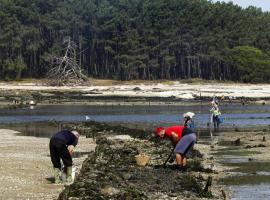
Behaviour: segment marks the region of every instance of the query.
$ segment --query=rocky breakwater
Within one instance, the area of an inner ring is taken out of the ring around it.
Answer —
[[[211,178],[207,178],[213,176],[213,171],[209,169],[205,169],[202,164],[203,156],[196,150],[191,151],[188,172],[182,173],[172,168],[176,164],[170,163],[165,166],[163,164],[171,150],[169,142],[157,140],[150,131],[146,131],[121,127],[112,127],[91,122],[84,125],[85,133],[89,136],[95,135],[95,139],[97,144],[95,152],[90,153],[88,157],[84,162],[80,173],[72,185],[66,187],[63,192],[59,195],[59,200],[107,199],[162,199],[167,200],[174,199],[201,199],[206,198],[223,199],[215,192],[211,191]],[[145,166],[140,166],[135,162],[135,156],[139,154],[144,154],[150,157],[149,163]]]

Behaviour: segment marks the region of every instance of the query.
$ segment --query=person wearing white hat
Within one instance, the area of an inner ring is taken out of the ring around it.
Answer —
[[[196,114],[192,112],[188,112],[183,114],[184,120],[184,126],[190,129],[194,132],[195,132],[195,123],[193,119],[195,115]]]

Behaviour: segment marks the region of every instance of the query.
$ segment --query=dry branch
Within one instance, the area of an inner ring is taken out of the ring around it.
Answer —
[[[77,47],[75,43],[70,40],[70,38],[69,38],[63,42],[67,45],[64,56],[63,57],[59,57],[54,55],[51,56],[51,63],[50,68],[47,74],[50,82],[48,83],[51,85],[70,85],[79,84],[87,80],[87,78],[83,73],[81,67],[77,62],[76,57],[76,49]]]

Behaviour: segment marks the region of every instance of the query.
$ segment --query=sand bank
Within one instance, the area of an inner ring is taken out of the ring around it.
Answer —
[[[107,85],[101,86],[92,84],[81,86],[47,86],[42,84],[34,83],[0,83],[0,90],[20,90],[25,91],[29,90],[34,91],[51,91],[55,90],[60,91],[82,91],[84,96],[98,97],[99,96],[116,96],[139,97],[154,97],[158,98],[167,97],[173,97],[183,99],[192,99],[200,97],[207,97],[220,96],[229,97],[229,96],[237,98],[239,97],[254,98],[270,98],[270,84],[249,84],[217,83],[201,83],[187,84],[181,83],[177,81],[171,81],[170,84],[160,83],[151,83],[143,84],[145,83],[135,84],[123,84]]]
[[[49,200],[56,199],[61,191],[65,188],[61,185],[55,185],[51,183],[53,170],[50,160],[48,146],[49,142],[49,138],[41,138],[25,136],[16,136],[17,132],[12,130],[0,129],[1,136],[0,147],[0,182],[2,183],[0,186],[0,199],[18,199],[22,200],[27,199],[44,199]],[[86,152],[93,151],[95,147],[93,141],[82,136],[75,152],[80,152],[82,156],[74,159],[74,165],[80,167],[87,156]]]

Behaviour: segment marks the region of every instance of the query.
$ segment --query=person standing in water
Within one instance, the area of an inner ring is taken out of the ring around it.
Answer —
[[[211,121],[214,125],[214,131],[220,130],[219,129],[219,123],[220,125],[219,117],[221,114],[221,113],[218,106],[217,102],[213,100],[211,103],[211,107],[212,106],[210,110],[211,115],[210,118],[210,123]]]

